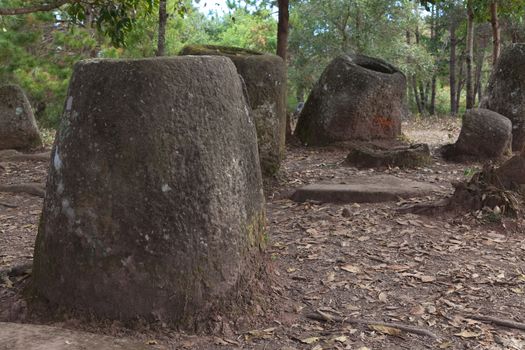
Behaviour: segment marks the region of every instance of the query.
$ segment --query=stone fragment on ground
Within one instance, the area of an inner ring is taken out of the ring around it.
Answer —
[[[382,60],[361,55],[343,55],[336,58],[326,67],[319,80],[313,88],[300,114],[295,133],[302,142],[308,145],[325,145],[337,142],[352,140],[394,139],[401,134],[401,118],[407,115],[406,98],[406,78],[397,68]]]
[[[395,147],[391,149],[379,147],[371,145],[355,145],[350,151],[345,161],[345,165],[353,166],[360,168],[386,168],[390,167],[409,168],[413,168],[428,165],[431,161],[430,151],[428,145],[424,144],[418,144]]]
[[[47,151],[38,153],[22,153],[17,151],[13,149],[6,149],[4,150],[0,150],[0,161],[8,161],[12,162],[21,161],[50,161],[50,152]]]
[[[466,110],[464,117],[460,135],[455,143],[446,145],[441,148],[441,152],[444,158],[451,161],[478,160],[496,160],[511,154],[512,134],[512,124],[510,120],[504,116],[500,114],[490,110],[479,108]]]
[[[40,134],[29,102],[25,94],[21,88],[15,85],[6,85],[0,87],[0,150],[5,149],[28,149],[40,146],[42,144]]]
[[[89,349],[98,350],[147,350],[164,349],[164,347],[153,345],[97,334],[70,330],[61,328],[42,325],[24,324],[0,322],[0,349],[11,350],[85,350]]]
[[[493,70],[487,86],[487,91],[486,95],[481,102],[481,107],[494,111],[510,119],[512,123],[512,151],[522,151],[525,145],[525,43],[515,43],[510,45],[503,50]]]
[[[286,112],[285,106],[286,72],[284,61],[278,56],[235,47],[228,47],[212,45],[190,45],[182,48],[181,55],[218,55],[230,58],[235,65],[245,84],[248,100],[256,126],[260,161],[263,174],[269,176],[274,174],[278,171],[285,152]]]
[[[314,201],[330,203],[368,203],[394,201],[401,199],[420,197],[443,191],[439,187],[431,184],[404,179],[389,175],[378,175],[376,176],[357,176],[347,180],[344,184],[340,183],[336,184],[325,183],[311,184],[300,188],[295,191],[291,198],[297,202]]]

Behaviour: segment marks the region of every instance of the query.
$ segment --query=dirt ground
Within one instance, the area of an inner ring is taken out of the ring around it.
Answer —
[[[46,323],[70,329],[78,329],[130,338],[150,344],[155,348],[180,349],[372,349],[525,349],[525,332],[518,329],[525,313],[525,242],[523,238],[523,213],[517,219],[501,218],[480,213],[452,213],[432,217],[398,213],[398,208],[405,204],[436,199],[452,193],[451,181],[463,181],[479,164],[447,164],[437,157],[431,166],[411,170],[389,169],[384,171],[360,170],[342,165],[347,152],[343,149],[290,147],[282,170],[276,179],[266,184],[269,242],[267,254],[271,263],[271,306],[253,305],[259,318],[253,323],[226,321],[211,335],[189,335],[168,329],[148,328],[129,330],[115,322],[103,324],[78,320],[73,317]],[[339,183],[356,174],[372,176],[381,173],[437,184],[443,191],[437,196],[385,203],[343,205],[315,203],[295,203],[288,199],[294,188],[319,181]],[[0,269],[30,261],[43,199],[30,195],[0,193]],[[28,322],[33,320],[20,293],[31,278],[28,274],[0,281],[0,321]],[[438,145],[454,141],[460,131],[457,119],[404,123],[404,133],[410,141],[429,143],[434,150]],[[32,162],[4,162],[0,168],[0,183],[45,182],[47,163]],[[313,320],[311,316],[332,318],[332,322]],[[500,324],[493,324],[486,316],[497,318]],[[503,326],[501,321],[512,321],[508,327]]]

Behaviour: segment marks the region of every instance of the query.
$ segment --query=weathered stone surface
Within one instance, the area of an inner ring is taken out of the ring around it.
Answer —
[[[27,149],[40,146],[41,142],[40,134],[29,102],[25,94],[20,87],[13,85],[0,86],[0,149]]]
[[[265,213],[255,127],[242,91],[241,81],[231,60],[224,57],[181,57],[135,60],[89,60],[76,63],[70,84],[63,118],[52,153],[43,212],[36,243],[33,274],[36,290],[52,302],[92,312],[99,316],[127,320],[138,317],[163,320],[190,327],[243,290],[245,281],[251,277],[264,242]]]
[[[511,158],[505,162],[498,168],[495,171],[499,183],[506,189],[518,190],[525,194],[524,189],[525,191],[525,158],[523,153]]]
[[[475,159],[475,160],[498,159],[511,152],[512,134],[512,124],[509,119],[495,112],[485,109],[468,109],[464,116],[461,132],[455,144],[446,146],[442,148],[442,154],[445,159],[454,161],[469,160]]]
[[[413,144],[415,145],[400,146],[390,149],[375,147],[372,145],[365,146],[361,145],[357,145],[352,148],[345,161],[346,165],[354,166],[358,168],[383,168],[390,167],[411,168],[423,166],[429,164],[431,161],[430,151],[428,145],[424,144]]]
[[[285,151],[286,117],[285,103],[286,83],[286,71],[284,61],[276,55],[264,54],[240,48],[208,45],[199,45],[197,46],[187,46],[181,50],[181,55],[219,55],[228,57],[232,60],[245,83],[249,102],[256,125],[258,141],[259,153],[263,175],[272,175],[278,171]]]
[[[329,203],[367,203],[393,201],[399,200],[401,198],[408,198],[424,196],[434,192],[441,192],[440,188],[430,184],[403,179],[388,175],[381,175],[377,176],[360,176],[349,179],[345,184],[312,184],[299,188],[292,196],[292,200],[298,202],[302,202],[310,200]]]
[[[11,350],[85,350],[89,349],[104,350],[144,350],[165,349],[165,347],[148,345],[117,338],[79,331],[74,331],[50,326],[26,324],[8,323],[0,322],[0,349]]]
[[[333,60],[327,67],[314,87],[300,115],[295,133],[301,141],[309,145],[324,145],[340,141],[355,140],[390,139],[400,135],[401,125],[401,118],[407,114],[406,99],[406,78],[398,69],[382,60],[360,55],[343,55]]]
[[[487,88],[487,93],[481,103],[481,107],[494,111],[510,119],[512,123],[513,130],[512,147],[512,151],[522,151],[525,145],[525,43],[521,43],[510,45],[504,49],[493,70]]]

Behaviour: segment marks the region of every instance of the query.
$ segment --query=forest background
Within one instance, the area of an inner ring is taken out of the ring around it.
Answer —
[[[288,71],[288,110],[293,111],[298,102],[304,101],[326,65],[335,57],[343,53],[358,53],[382,58],[399,67],[407,75],[407,91],[412,115],[418,117],[460,115],[464,108],[478,105],[494,62],[503,46],[525,41],[525,0],[431,0],[425,1],[403,0],[327,0],[321,1],[289,0]],[[159,34],[165,36],[164,55],[176,55],[183,46],[190,44],[211,44],[241,47],[275,54],[277,46],[278,1],[264,0],[159,0],[122,0],[97,6],[97,0],[92,3],[71,2],[49,11],[34,11],[19,15],[0,15],[0,83],[17,83],[27,92],[41,127],[54,129],[58,126],[73,65],[78,60],[88,58],[131,58],[150,57],[157,55]],[[0,9],[23,8],[24,0],[0,0]]]

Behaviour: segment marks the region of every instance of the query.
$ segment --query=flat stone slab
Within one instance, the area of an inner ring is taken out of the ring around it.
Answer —
[[[19,350],[85,350],[89,349],[106,350],[143,350],[162,349],[161,347],[148,345],[117,338],[91,333],[76,331],[49,326],[26,324],[8,323],[0,322],[0,349]]]
[[[310,200],[329,203],[368,203],[394,201],[405,198],[419,197],[442,191],[439,187],[431,184],[405,179],[403,179],[388,175],[379,175],[377,176],[361,176],[348,179],[345,184],[327,184],[323,183],[307,185],[296,190],[291,199],[297,202],[304,202]]]

